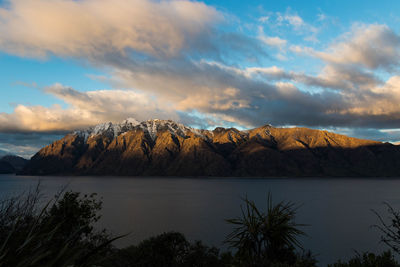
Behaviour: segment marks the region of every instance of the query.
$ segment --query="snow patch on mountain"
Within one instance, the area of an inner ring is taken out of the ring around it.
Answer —
[[[85,141],[90,137],[97,135],[105,135],[111,138],[115,138],[129,131],[138,129],[142,130],[150,136],[153,141],[155,140],[159,131],[167,130],[173,134],[183,137],[186,136],[186,132],[192,132],[197,135],[202,136],[201,130],[195,129],[173,121],[171,120],[162,120],[156,119],[140,122],[133,118],[129,118],[120,123],[111,123],[113,122],[102,123],[84,130],[76,131],[73,133],[83,137]]]

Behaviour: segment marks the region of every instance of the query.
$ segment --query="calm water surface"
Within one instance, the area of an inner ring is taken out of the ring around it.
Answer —
[[[340,258],[344,259],[354,255],[354,250],[378,252],[386,248],[379,241],[379,231],[370,227],[378,221],[371,208],[386,215],[386,208],[381,204],[385,201],[400,210],[400,179],[373,179],[293,178],[261,179],[243,178],[146,178],[112,177],[29,177],[9,175],[0,175],[0,197],[6,197],[28,189],[36,185],[41,180],[43,192],[51,197],[63,186],[68,184],[70,189],[88,193],[95,192],[102,196],[104,201],[100,226],[109,229],[115,234],[124,234],[130,232],[129,236],[117,242],[118,247],[136,243],[145,238],[167,231],[178,231],[183,233],[191,240],[199,239],[210,245],[221,247],[225,236],[230,232],[232,226],[225,224],[224,219],[238,216],[240,212],[241,197],[246,195],[257,203],[261,209],[265,207],[267,193],[271,191],[274,201],[288,200],[302,205],[298,211],[297,222],[310,225],[304,229],[308,236],[301,239],[305,247],[315,253],[322,266],[335,261]]]

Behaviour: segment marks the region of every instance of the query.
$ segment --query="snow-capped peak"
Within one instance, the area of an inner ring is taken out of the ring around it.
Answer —
[[[183,136],[185,136],[186,131],[190,131],[193,129],[188,127],[182,124],[178,123],[177,123],[171,120],[164,120],[155,119],[151,120],[148,120],[140,123],[139,127],[143,130],[149,134],[153,141],[155,139],[158,131],[163,130],[167,130],[176,135]]]
[[[134,118],[128,118],[121,123],[123,124],[130,124],[135,126],[140,124],[141,123]]]
[[[167,130],[176,135],[185,136],[187,131],[191,131],[197,134],[201,134],[198,130],[170,120],[164,120],[154,119],[140,122],[133,118],[129,118],[120,123],[111,123],[113,122],[102,123],[84,130],[73,132],[76,134],[83,136],[86,141],[89,137],[97,135],[106,135],[111,138],[115,138],[121,134],[133,130],[138,129],[142,130],[150,136],[153,141],[155,140],[158,132],[162,130]]]

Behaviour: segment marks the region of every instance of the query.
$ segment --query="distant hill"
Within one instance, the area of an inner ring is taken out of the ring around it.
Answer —
[[[267,125],[243,132],[233,128],[217,128],[211,131],[195,129],[167,120],[152,120],[141,122],[129,119],[120,124],[105,123],[83,131],[74,132],[40,150],[25,167],[22,173],[32,175],[63,175],[121,175],[144,176],[230,176],[255,177],[340,176],[359,177],[374,176],[400,176],[400,147],[392,144],[354,138],[329,132],[304,128],[277,128]]]
[[[0,156],[0,174],[14,173],[20,171],[25,167],[28,162],[29,161],[21,157],[13,155],[7,155],[5,156]]]
[[[12,166],[17,171],[21,171],[26,165],[29,161],[21,157],[13,155],[5,155],[7,156],[0,157],[0,161],[5,162],[6,162]]]

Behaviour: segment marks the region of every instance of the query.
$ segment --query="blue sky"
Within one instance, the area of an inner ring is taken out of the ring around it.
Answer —
[[[0,0],[0,149],[28,157],[44,145],[70,131],[106,121],[118,122],[128,117],[144,120],[153,118],[170,119],[198,127],[234,126],[240,128],[249,128],[271,123],[276,126],[303,126],[334,131],[356,137],[395,142],[400,140],[400,104],[400,77],[398,73],[400,62],[400,5],[390,1],[215,1],[195,2],[191,1],[105,0],[36,0]]]

